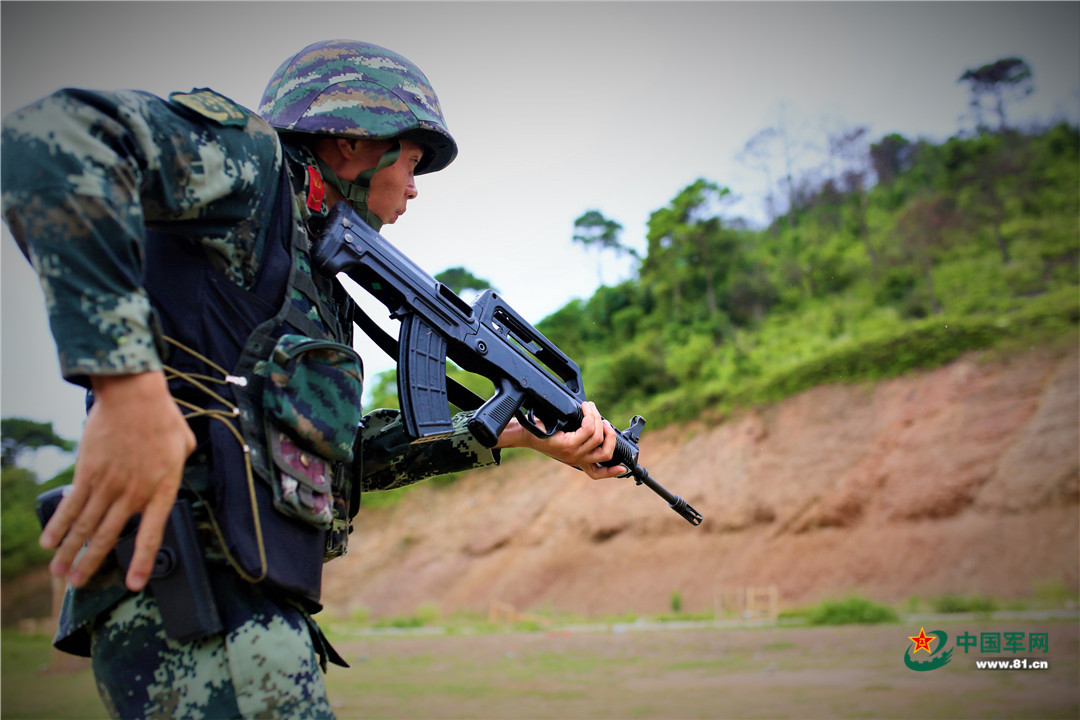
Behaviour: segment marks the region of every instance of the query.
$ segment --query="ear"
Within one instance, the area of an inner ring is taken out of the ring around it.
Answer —
[[[351,161],[355,159],[358,153],[357,140],[353,139],[339,137],[334,139],[336,148],[344,161]]]

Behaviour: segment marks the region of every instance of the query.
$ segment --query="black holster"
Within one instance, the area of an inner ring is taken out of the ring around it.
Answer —
[[[190,502],[184,498],[178,498],[171,511],[155,561],[149,584],[149,590],[157,600],[167,637],[180,641],[191,641],[221,632],[223,627],[210,585],[205,561],[194,522]],[[117,543],[114,551],[117,562],[127,572],[133,555],[136,535],[140,517],[135,515],[129,522]],[[65,493],[64,487],[53,489],[39,496],[36,508],[39,520],[44,528]]]

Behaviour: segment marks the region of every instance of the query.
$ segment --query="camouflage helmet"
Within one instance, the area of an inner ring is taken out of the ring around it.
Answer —
[[[447,166],[457,154],[457,146],[446,125],[437,96],[423,72],[406,58],[380,46],[351,40],[332,40],[311,44],[284,62],[275,72],[265,90],[259,106],[259,114],[277,130],[375,140],[406,138],[424,145],[426,152],[415,174],[437,171]]]

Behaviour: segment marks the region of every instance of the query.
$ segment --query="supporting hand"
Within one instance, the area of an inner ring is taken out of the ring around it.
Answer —
[[[571,432],[558,432],[548,438],[539,438],[532,434],[515,419],[510,422],[499,438],[496,448],[527,447],[547,455],[566,464],[579,467],[590,477],[596,479],[608,478],[626,474],[624,466],[604,467],[601,463],[611,460],[615,449],[617,432],[599,413],[594,403],[585,401],[582,405],[583,418],[579,428]],[[537,419],[536,425],[542,430],[544,425]]]

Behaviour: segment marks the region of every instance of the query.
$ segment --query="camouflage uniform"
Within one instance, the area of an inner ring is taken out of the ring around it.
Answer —
[[[227,631],[185,644],[166,639],[155,596],[145,592],[126,598],[100,618],[94,632],[92,657],[96,683],[106,708],[116,718],[234,718],[275,717],[332,718],[318,657],[321,638],[313,635],[309,617],[298,606],[277,602],[233,574],[216,573],[215,583],[225,583],[217,595],[229,598],[222,608]]]
[[[292,163],[296,209],[305,224],[325,215],[313,154],[304,146],[281,140],[274,128],[254,114],[209,90],[175,93],[167,100],[137,91],[99,92],[67,88],[6,117],[3,126],[3,218],[40,277],[64,378],[87,387],[89,376],[161,370],[163,349],[153,304],[143,285],[147,229],[166,229],[170,239],[195,245],[217,273],[242,289],[255,285],[270,235],[266,219],[283,163]],[[214,593],[226,627],[223,634],[185,644],[165,638],[152,592],[133,595],[124,588],[121,570],[111,558],[85,588],[67,592],[55,644],[64,650],[94,657],[95,672],[106,707],[119,716],[331,716],[318,666],[338,659],[309,615],[314,609],[277,588],[242,581],[222,559],[212,537],[204,537]],[[377,410],[363,423],[363,490],[389,489],[436,475],[496,463],[498,456],[475,440],[456,417],[454,435],[434,442],[411,444],[396,411]],[[207,457],[196,450],[185,470],[185,487],[206,488]],[[444,148],[428,163],[442,167],[454,156]]]

